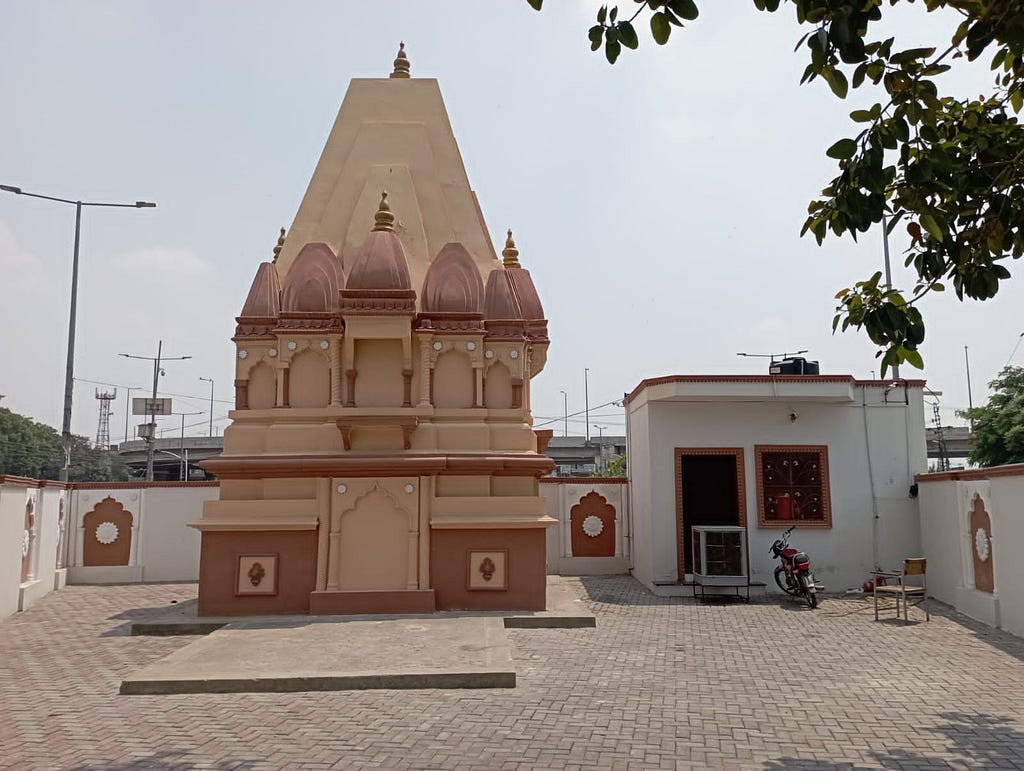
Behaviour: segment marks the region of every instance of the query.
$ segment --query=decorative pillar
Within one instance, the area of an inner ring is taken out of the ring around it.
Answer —
[[[523,408],[523,378],[514,377],[511,379],[512,397],[512,408]]]
[[[412,385],[413,369],[403,369],[402,373],[403,377],[403,407],[412,407]]]
[[[431,402],[431,341],[429,337],[425,336],[420,338],[421,372],[419,407],[425,407],[430,406]]]
[[[474,407],[479,408],[483,407],[484,388],[483,365],[474,365]]]
[[[282,400],[282,407],[290,407],[289,399],[290,397],[290,368],[286,367],[283,371]]]
[[[355,383],[357,375],[357,370],[350,368],[345,371],[346,383],[346,392],[344,406],[349,407],[355,407]]]
[[[330,372],[331,376],[330,401],[330,406],[340,406],[343,398],[342,389],[341,343],[340,339],[331,340],[330,355]]]
[[[235,391],[235,409],[240,410],[248,409],[248,379],[237,379],[234,381]]]

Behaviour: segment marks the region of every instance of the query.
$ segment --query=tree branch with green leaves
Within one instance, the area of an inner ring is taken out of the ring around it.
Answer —
[[[798,26],[811,28],[798,40],[795,51],[804,49],[809,59],[800,83],[822,80],[837,98],[846,99],[851,89],[875,89],[881,96],[870,108],[851,111],[852,135],[835,141],[825,153],[837,163],[838,174],[809,205],[801,235],[811,233],[820,246],[829,235],[854,238],[881,223],[891,231],[903,222],[911,241],[904,261],[917,277],[913,287],[905,290],[882,284],[880,272],[837,293],[833,330],[861,329],[878,346],[883,378],[888,368],[904,363],[923,369],[919,347],[925,339],[925,323],[917,304],[925,296],[951,285],[958,299],[990,300],[1011,275],[1006,262],[1024,255],[1024,130],[1017,117],[1024,106],[1024,5],[1018,0],[783,0],[753,0],[756,9],[774,14],[784,5],[793,8]],[[602,6],[587,34],[593,51],[603,48],[607,60],[613,65],[625,49],[639,48],[638,19],[647,15],[653,41],[665,45],[674,30],[699,17],[695,0],[632,0],[633,13],[620,19],[619,6]],[[884,6],[918,4],[928,12],[952,10],[962,18],[946,45],[898,50],[893,39],[874,35],[883,20]],[[975,61],[988,52],[994,79],[990,95],[976,98],[941,94],[937,80],[960,61]],[[526,0],[539,11],[544,0]]]

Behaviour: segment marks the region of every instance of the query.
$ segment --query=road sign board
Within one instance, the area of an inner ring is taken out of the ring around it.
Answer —
[[[134,415],[168,415],[172,414],[172,400],[169,398],[141,398],[137,397],[132,400],[132,410]]]

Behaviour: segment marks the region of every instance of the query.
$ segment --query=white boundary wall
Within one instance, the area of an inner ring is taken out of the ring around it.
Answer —
[[[27,608],[49,592],[70,583],[113,583],[196,581],[199,574],[200,534],[186,525],[199,520],[204,502],[219,497],[219,486],[210,483],[75,485],[0,475],[0,619]],[[89,536],[82,527],[84,516],[108,496],[123,505],[133,516],[129,565],[104,567],[84,566],[84,543]],[[28,550],[29,580],[22,581],[23,553]],[[26,529],[26,508],[32,506],[31,526]]]
[[[1024,637],[1024,560],[1020,557],[1024,546],[1024,463],[986,469],[919,475],[922,541],[925,555],[928,559],[927,574],[930,595],[975,619]],[[991,593],[975,588],[975,551],[979,548],[977,533],[971,533],[970,516],[977,495],[991,519],[991,537],[988,543],[987,556],[992,562],[995,590]]]
[[[547,529],[547,573],[557,575],[595,575],[628,573],[629,569],[630,522],[628,504],[628,485],[625,479],[562,477],[558,478],[545,478],[541,480],[540,492],[546,503],[546,514],[559,522]],[[615,556],[597,557],[583,557],[574,555],[572,549],[571,510],[582,498],[592,492],[596,493],[615,509]]]

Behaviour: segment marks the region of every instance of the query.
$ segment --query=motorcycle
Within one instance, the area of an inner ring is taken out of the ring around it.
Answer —
[[[817,607],[817,593],[820,587],[816,586],[810,567],[810,560],[807,554],[789,546],[789,536],[794,528],[790,527],[771,546],[770,553],[773,557],[779,559],[780,563],[774,571],[774,579],[781,590],[792,596],[802,596],[812,609]]]

